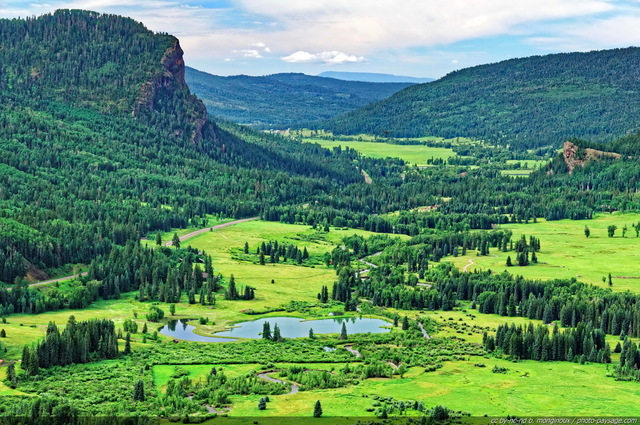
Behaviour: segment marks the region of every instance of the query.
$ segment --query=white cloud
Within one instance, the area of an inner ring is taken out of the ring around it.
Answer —
[[[534,52],[544,49],[553,50],[584,50],[640,44],[640,23],[638,2],[634,0],[492,0],[485,1],[453,0],[231,0],[210,3],[202,0],[47,0],[43,3],[26,0],[0,0],[0,17],[27,16],[53,11],[57,8],[80,8],[125,15],[142,22],[151,30],[167,32],[179,37],[188,64],[223,63],[226,58],[239,65],[233,69],[245,71],[247,62],[252,67],[249,72],[261,72],[252,59],[263,58],[260,66],[282,64],[281,59],[291,63],[322,64],[356,63],[367,62],[369,67],[380,66],[387,58],[386,66],[413,65],[417,72],[432,72],[426,66],[438,59],[438,66],[445,69],[479,63],[480,59],[472,61],[463,51],[440,56],[451,44],[504,35],[516,35],[499,48],[506,56],[519,51]],[[489,42],[486,48],[462,47],[462,51],[483,49],[481,57],[494,60]],[[526,37],[530,44],[524,46],[520,40]]]
[[[335,48],[359,55],[365,55],[378,49],[405,48],[420,46],[434,47],[465,40],[508,33],[519,33],[530,23],[593,15],[612,10],[614,6],[610,0],[507,0],[474,1],[462,0],[374,0],[320,0],[312,1],[270,0],[235,0],[247,12],[262,16],[265,20],[278,22],[276,29],[260,34],[270,44],[286,51],[330,51]]]
[[[304,51],[298,51],[290,55],[281,58],[283,61],[291,63],[312,63],[337,64],[363,62],[366,60],[363,56],[358,56],[336,51],[326,51],[314,54]]]
[[[599,19],[594,19],[586,23],[577,24],[556,28],[552,36],[529,37],[528,42],[538,47],[555,51],[559,49],[563,50],[582,51],[619,47],[627,47],[631,45],[640,45],[640,33],[637,29],[640,25],[640,11],[636,10],[635,13],[622,16],[616,16]]]
[[[234,51],[241,54],[245,57],[250,58],[262,58],[262,56],[258,50],[254,49],[241,49],[243,50]]]

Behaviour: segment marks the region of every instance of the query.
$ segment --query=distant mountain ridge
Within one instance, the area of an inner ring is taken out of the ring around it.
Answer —
[[[347,81],[295,73],[283,73],[257,77],[242,75],[223,77],[210,74],[187,67],[185,78],[190,88],[205,104],[209,114],[242,124],[247,124],[260,128],[285,128],[304,123],[327,119],[385,98],[409,86],[413,83],[378,83]]]
[[[344,134],[366,133],[402,137],[434,136],[449,137],[466,136],[511,146],[520,149],[547,147],[559,148],[565,140],[574,137],[602,143],[632,133],[640,127],[640,66],[640,48],[630,48],[577,53],[565,53],[516,59],[459,70],[431,83],[412,86],[384,100],[319,124],[318,127]]]
[[[318,75],[319,77],[332,78],[349,81],[374,82],[381,83],[402,82],[406,82],[418,84],[430,82],[436,80],[433,78],[423,78],[381,73],[359,72],[326,71]]]

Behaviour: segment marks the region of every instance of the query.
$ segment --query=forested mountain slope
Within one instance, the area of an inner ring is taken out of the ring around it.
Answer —
[[[411,85],[405,82],[393,83],[379,83],[355,81],[347,81],[295,73],[286,73],[255,77],[243,75],[224,77],[213,75],[187,67],[186,72],[186,80],[192,91],[202,99],[211,115],[219,116],[234,122],[253,125],[259,128],[286,128],[293,125],[330,118],[373,102],[386,98],[394,93]]]
[[[0,281],[11,283],[33,265],[43,270],[69,263],[88,262],[119,244],[138,239],[149,231],[200,224],[207,213],[239,217],[255,216],[271,205],[305,204],[321,197],[342,206],[342,197],[326,197],[341,190],[353,202],[355,191],[364,184],[360,170],[354,166],[355,152],[331,152],[316,145],[303,145],[283,138],[255,133],[224,122],[220,125],[207,118],[204,106],[185,85],[182,51],[175,37],[149,32],[143,25],[127,18],[74,10],[63,10],[36,18],[0,20],[0,166]],[[381,162],[363,160],[370,174],[377,176],[383,171]],[[384,198],[377,194],[363,194],[360,203],[368,203],[368,197]]]
[[[433,82],[410,87],[389,98],[320,124],[317,127],[345,134],[370,133],[379,135],[386,134],[399,137],[434,136],[452,137],[466,136],[509,145],[521,149],[552,145],[558,149],[567,138],[576,137],[598,142],[605,142],[637,130],[640,126],[640,98],[638,94],[640,74],[640,48],[630,48],[577,53],[557,54],[516,59],[459,70]]]

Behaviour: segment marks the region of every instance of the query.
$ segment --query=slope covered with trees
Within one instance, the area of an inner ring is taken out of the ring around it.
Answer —
[[[285,128],[303,123],[327,119],[385,98],[412,84],[407,82],[379,83],[356,81],[347,81],[334,78],[319,77],[296,73],[283,73],[257,77],[242,75],[223,77],[210,74],[186,67],[186,80],[192,91],[202,99],[210,114],[243,124],[249,124],[257,128]]]
[[[455,71],[434,82],[410,87],[389,98],[320,124],[317,127],[345,134],[365,133],[403,137],[431,136],[452,137],[465,136],[508,145],[520,149],[548,146],[560,147],[567,138],[577,137],[598,142],[605,142],[637,130],[640,124],[639,99],[637,95],[637,83],[639,75],[637,64],[640,59],[640,48],[630,48],[577,53],[567,53],[514,59]]]
[[[355,152],[329,151],[314,145],[302,145],[284,138],[259,134],[224,122],[219,125],[207,117],[205,107],[189,90],[184,80],[184,64],[178,40],[169,35],[153,33],[129,18],[83,11],[62,10],[36,18],[0,20],[0,95],[0,226],[3,244],[0,248],[0,280],[10,283],[33,266],[45,269],[78,262],[87,263],[110,250],[113,245],[137,239],[151,231],[201,224],[206,214],[245,217],[259,214],[268,205],[301,204],[364,182],[360,170],[354,166]],[[381,161],[364,161],[374,178],[385,171]]]

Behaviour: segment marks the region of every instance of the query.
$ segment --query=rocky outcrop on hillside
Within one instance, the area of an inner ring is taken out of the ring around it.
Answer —
[[[191,140],[195,143],[201,142],[203,136],[202,131],[207,119],[207,113],[204,104],[195,96],[191,94],[185,80],[185,65],[183,57],[183,51],[180,46],[179,42],[176,38],[174,42],[165,52],[161,60],[162,67],[162,71],[149,81],[143,84],[140,97],[133,112],[133,117],[138,117],[145,112],[155,108],[159,99],[169,91],[185,91],[190,104],[190,115],[189,120],[192,127]]]
[[[563,146],[563,156],[570,173],[578,166],[583,167],[588,161],[606,158],[612,158],[616,159],[621,157],[620,154],[612,152],[607,152],[589,148],[581,148],[575,144],[569,141],[566,141]]]

